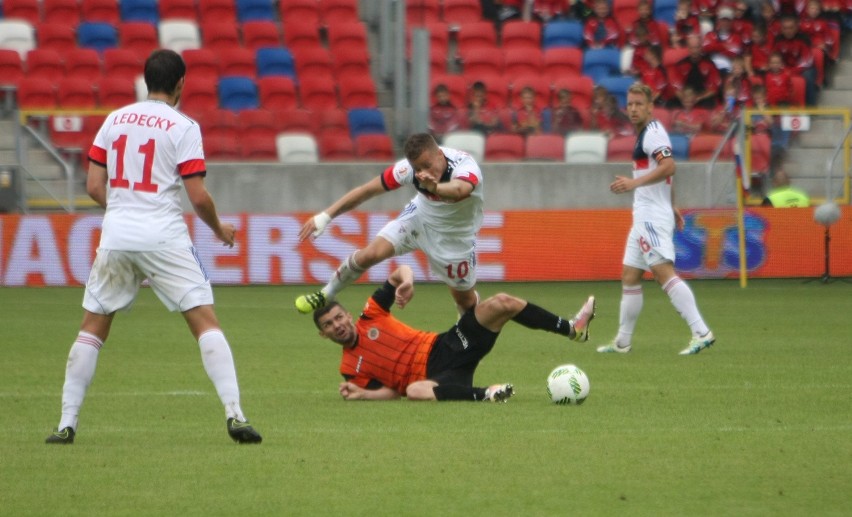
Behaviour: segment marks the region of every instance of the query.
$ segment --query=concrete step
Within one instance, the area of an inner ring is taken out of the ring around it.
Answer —
[[[831,80],[830,88],[829,88],[824,91],[847,91],[851,98],[852,96],[852,73],[844,75],[839,75],[835,74]]]
[[[829,89],[820,93],[819,98],[819,106],[825,108],[829,107],[848,108],[852,103],[852,91],[848,90],[841,90]]]

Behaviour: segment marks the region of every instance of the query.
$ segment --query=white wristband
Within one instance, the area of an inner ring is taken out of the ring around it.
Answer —
[[[316,229],[312,234],[315,238],[319,236],[323,233],[325,229],[328,224],[332,219],[326,212],[321,212],[313,217],[314,224]]]

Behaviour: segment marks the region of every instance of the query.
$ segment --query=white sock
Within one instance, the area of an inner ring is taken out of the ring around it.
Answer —
[[[631,286],[622,285],[622,294],[620,306],[619,328],[617,336],[615,340],[616,345],[623,348],[631,346],[632,335],[643,306],[643,293],[641,285]]]
[[[225,408],[227,418],[235,418],[241,421],[246,420],[240,407],[240,399],[239,390],[233,357],[228,343],[223,333],[218,329],[213,329],[202,334],[198,341],[204,368],[217,391],[221,401]]]
[[[704,336],[709,330],[699,312],[695,298],[693,293],[687,284],[680,277],[676,276],[668,281],[662,288],[668,295],[673,305],[684,320],[689,326],[694,336]]]
[[[357,280],[364,273],[365,269],[358,265],[354,260],[355,252],[342,262],[330,280],[322,290],[327,299],[332,299],[341,291]]]
[[[63,388],[61,421],[56,429],[61,430],[68,426],[76,430],[78,422],[78,417],[87,389],[91,382],[95,373],[99,352],[104,343],[96,336],[84,331],[80,331],[70,350],[66,366],[65,380]]]

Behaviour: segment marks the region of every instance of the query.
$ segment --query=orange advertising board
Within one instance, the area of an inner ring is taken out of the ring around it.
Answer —
[[[628,209],[604,210],[516,211],[487,212],[477,244],[477,273],[479,281],[537,281],[616,280],[620,277],[622,253],[632,217]],[[297,233],[308,214],[241,214],[222,217],[238,227],[236,247],[223,247],[202,222],[193,216],[186,216],[190,232],[204,266],[214,284],[324,284],[342,259],[369,241],[394,214],[381,212],[356,212],[337,217],[319,240],[298,243]],[[99,240],[101,215],[0,215],[0,286],[84,285]],[[745,216],[748,277],[821,277],[825,272],[825,228],[814,222],[812,209],[753,208]],[[736,213],[732,210],[685,210],[686,228],[676,234],[677,269],[684,277],[705,278],[738,277],[739,255]],[[830,274],[837,277],[852,276],[852,207],[843,207],[840,220],[830,228]],[[378,265],[366,273],[361,281],[382,282],[396,262],[412,265],[419,280],[433,279],[420,252]]]

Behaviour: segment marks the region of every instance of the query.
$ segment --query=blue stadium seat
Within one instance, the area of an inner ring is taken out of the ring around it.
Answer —
[[[620,65],[620,50],[613,48],[602,48],[600,49],[589,49],[585,50],[583,58],[583,74],[592,78],[595,83],[598,83],[602,78],[612,76],[617,76],[621,74]]]
[[[222,109],[227,109],[235,111],[250,109],[255,109],[259,107],[259,99],[257,86],[251,78],[239,76],[220,77],[218,85],[219,105]]]
[[[350,134],[353,140],[360,134],[374,134],[376,133],[385,134],[386,130],[384,118],[380,110],[373,108],[355,108],[349,110],[347,115],[350,129]]]
[[[289,50],[282,48],[261,48],[256,51],[256,59],[257,73],[258,77],[273,76],[286,76],[295,79],[296,77],[294,58]]]
[[[675,12],[677,7],[678,0],[655,0],[653,3],[653,20],[664,22],[670,27],[674,25]]]
[[[689,152],[689,139],[687,135],[676,133],[670,133],[669,135],[672,146],[672,151],[673,157],[677,160],[688,160]]]
[[[159,9],[157,0],[121,0],[119,4],[121,20],[124,22],[145,22],[156,26],[159,22]]]
[[[236,0],[236,7],[238,20],[242,23],[249,21],[275,21],[275,16],[273,6],[271,0]]]
[[[545,24],[543,28],[542,37],[542,49],[558,47],[580,47],[583,42],[583,26],[581,22],[576,20],[556,20]]]
[[[91,22],[84,22],[79,24],[77,29],[78,41],[79,46],[83,48],[92,48],[102,53],[106,48],[115,48],[118,44],[118,31],[111,23]]]
[[[631,76],[614,76],[610,77],[603,77],[598,81],[597,85],[602,86],[616,98],[618,102],[619,108],[624,109],[626,106],[626,99],[627,91],[632,84],[636,82],[636,78]]]

